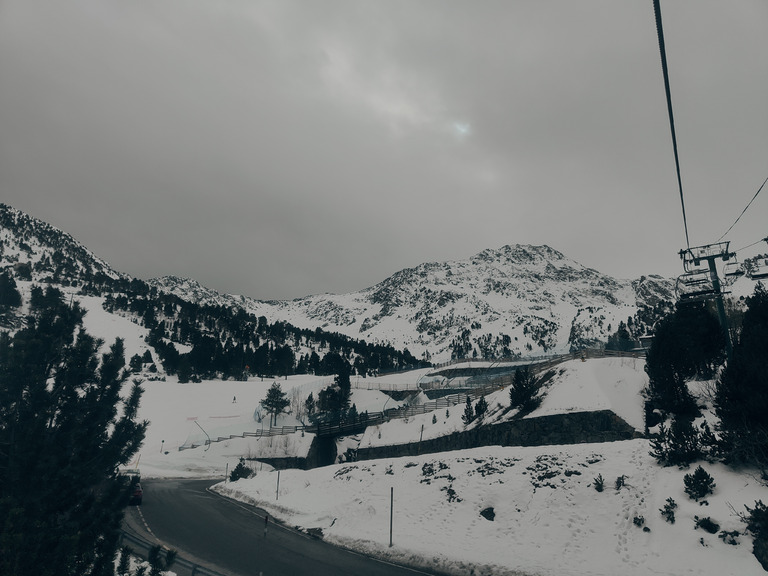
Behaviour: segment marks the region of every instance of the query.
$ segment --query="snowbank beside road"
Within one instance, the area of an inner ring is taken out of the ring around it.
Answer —
[[[551,576],[679,574],[748,576],[764,573],[751,552],[751,537],[741,536],[739,546],[728,545],[716,536],[695,528],[694,516],[711,516],[723,530],[742,530],[744,526],[733,514],[730,505],[739,510],[766,496],[766,488],[750,475],[736,473],[720,465],[703,464],[718,484],[706,507],[690,500],[684,492],[683,470],[659,467],[648,454],[648,442],[642,439],[621,442],[545,447],[493,447],[423,456],[342,464],[309,471],[281,470],[279,496],[276,500],[277,472],[262,472],[250,479],[215,486],[220,493],[256,504],[289,525],[322,532],[326,540],[393,560],[432,566],[459,574],[525,574]],[[659,511],[670,496],[678,503],[675,525],[665,522]],[[390,490],[394,495],[393,547],[389,549]],[[605,479],[605,491],[596,492],[593,481],[599,474]],[[615,480],[624,476],[624,486],[616,491]]]

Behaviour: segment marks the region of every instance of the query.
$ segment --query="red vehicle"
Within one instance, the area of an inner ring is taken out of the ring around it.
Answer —
[[[139,505],[142,503],[143,491],[141,485],[137,481],[131,488],[131,494],[129,504],[134,505]]]

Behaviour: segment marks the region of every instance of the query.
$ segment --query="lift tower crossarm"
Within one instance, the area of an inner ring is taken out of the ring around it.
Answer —
[[[715,260],[720,259],[727,261],[736,254],[729,252],[729,242],[717,242],[717,243],[690,248],[679,251],[686,272],[691,272],[691,265],[698,268],[703,260],[707,262],[712,283],[711,298],[715,299],[722,331],[725,337],[727,358],[731,359],[732,352],[732,345],[726,317],[721,286],[716,267]]]

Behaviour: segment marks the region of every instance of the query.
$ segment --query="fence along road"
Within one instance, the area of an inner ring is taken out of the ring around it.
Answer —
[[[235,438],[256,437],[267,437],[291,434],[300,431],[317,434],[319,436],[335,436],[360,432],[368,426],[376,425],[392,419],[403,419],[419,414],[423,414],[465,403],[468,396],[474,400],[508,386],[513,382],[514,373],[487,378],[489,383],[475,387],[470,391],[447,395],[439,399],[425,403],[394,408],[381,412],[368,413],[360,416],[360,420],[352,423],[317,424],[306,426],[271,427],[267,430],[261,430],[211,438],[209,442],[219,442]],[[566,354],[535,361],[526,365],[521,364],[518,368],[528,366],[535,374],[539,374],[567,361],[581,357],[582,359],[611,357],[638,358],[644,357],[645,352],[627,351],[615,351],[599,349],[586,349],[574,354]],[[179,451],[200,447],[210,444],[207,439],[205,442],[179,446]],[[456,361],[442,366],[458,364],[464,361]],[[403,390],[411,390],[411,386],[405,386]]]

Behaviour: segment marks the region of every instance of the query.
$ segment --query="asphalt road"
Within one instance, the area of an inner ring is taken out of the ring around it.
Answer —
[[[264,534],[265,511],[227,499],[205,490],[215,482],[208,480],[146,480],[141,483],[145,491],[141,507],[131,507],[127,510],[125,523],[128,529],[138,533],[148,540],[157,540],[178,551],[181,556],[196,563],[238,576],[414,576],[437,573],[407,568],[380,561],[336,547],[270,520],[267,535]]]

